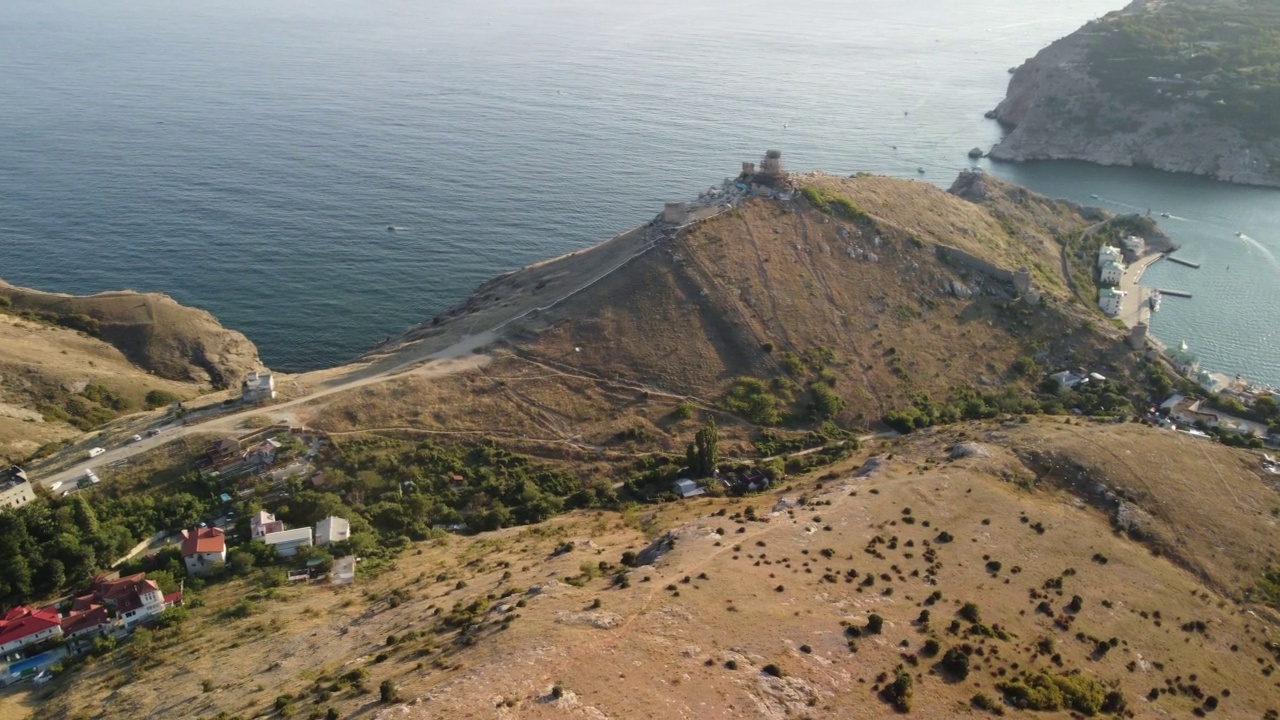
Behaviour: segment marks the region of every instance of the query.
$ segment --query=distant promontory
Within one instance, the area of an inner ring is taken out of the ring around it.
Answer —
[[[1232,183],[1280,187],[1280,56],[1280,6],[1267,2],[1227,2],[1220,0],[1136,0],[1123,10],[1111,13],[1045,48],[1014,71],[1005,100],[990,114],[1010,131],[990,152],[992,159],[1012,161],[1075,159],[1106,165],[1138,166],[1206,176]]]

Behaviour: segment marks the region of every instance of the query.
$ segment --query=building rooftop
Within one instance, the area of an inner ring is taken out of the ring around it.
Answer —
[[[266,543],[271,545],[291,542],[310,541],[312,538],[312,531],[310,527],[304,527],[295,529],[266,534],[262,539]]]
[[[183,531],[184,538],[181,547],[183,557],[187,557],[197,554],[220,553],[226,549],[224,530],[216,528],[201,528],[191,531]]]
[[[4,645],[48,629],[60,626],[60,616],[55,608],[46,608],[34,610],[23,605],[8,611],[0,621],[0,645]]]
[[[1127,292],[1108,287],[1104,287],[1099,290],[1100,298],[1114,297],[1121,298],[1128,294]]]

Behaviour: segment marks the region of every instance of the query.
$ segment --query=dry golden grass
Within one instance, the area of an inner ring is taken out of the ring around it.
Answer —
[[[914,679],[913,717],[937,718],[968,714],[968,698],[979,692],[997,698],[996,683],[1027,670],[1076,671],[1122,691],[1134,718],[1185,716],[1199,704],[1190,687],[1218,700],[1220,717],[1257,717],[1279,703],[1275,677],[1262,672],[1277,661],[1262,645],[1275,622],[1215,592],[1182,566],[1111,530],[1108,514],[1047,483],[1027,489],[1036,472],[1017,455],[1036,442],[1062,455],[1087,456],[1099,440],[1092,427],[1038,421],[1025,425],[972,424],[882,447],[894,457],[869,477],[854,477],[860,456],[823,477],[796,479],[786,488],[750,499],[704,499],[623,513],[576,513],[531,527],[419,545],[400,558],[395,570],[346,590],[294,586],[254,600],[254,613],[245,619],[219,619],[220,610],[261,592],[240,580],[208,589],[180,639],[158,638],[153,666],[134,671],[124,650],[40,691],[42,717],[259,716],[281,695],[293,695],[299,715],[333,706],[341,717],[412,718],[461,717],[748,717],[875,718],[892,714],[876,695],[877,676],[905,662]],[[582,568],[617,560],[668,529],[677,542],[656,564],[629,571],[627,587],[611,586],[610,573],[585,579]],[[1191,483],[1215,465],[1240,489],[1251,484],[1245,453],[1218,447],[1210,457],[1176,457]],[[969,678],[957,683],[919,653],[930,636],[945,648],[969,641],[976,649]],[[1008,632],[1009,639],[953,636],[948,627],[965,601],[979,605],[982,624]],[[492,597],[469,634],[437,627],[455,605]],[[948,446],[960,436],[981,442],[987,457],[949,460]],[[882,633],[860,637],[851,653],[844,625],[865,626],[873,612],[885,621]],[[390,679],[407,705],[393,708],[377,701],[377,687]],[[345,685],[323,696],[340,675],[364,668],[363,694]],[[1126,426],[1133,443],[1163,443],[1160,431]],[[1153,505],[1185,492],[1180,486],[1152,484]],[[1075,616],[1065,632],[1035,608],[1044,600],[1055,617]],[[917,622],[927,596],[941,592],[926,625]],[[1096,657],[1096,643],[1113,638],[1116,647]],[[1146,701],[1152,687],[1183,688]],[[751,505],[760,521],[735,521]],[[1083,600],[1078,614],[1065,609],[1074,594]],[[761,672],[769,663],[782,668],[782,679]],[[1041,638],[1053,638],[1053,652],[1038,652]],[[1199,621],[1206,631],[1183,631],[1182,624]],[[556,555],[553,550],[567,541],[575,549]],[[1249,549],[1231,546],[1229,562]]]
[[[15,461],[26,457],[44,443],[75,437],[81,431],[61,421],[45,422],[37,409],[43,404],[77,394],[90,383],[100,385],[132,402],[135,408],[143,408],[145,395],[152,389],[166,390],[187,398],[193,396],[202,388],[197,383],[179,382],[158,377],[130,363],[118,349],[103,341],[69,329],[27,321],[15,316],[0,313],[0,402],[0,460],[7,457]]]

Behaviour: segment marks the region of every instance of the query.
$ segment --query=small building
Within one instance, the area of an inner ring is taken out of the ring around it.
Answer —
[[[1118,285],[1122,282],[1125,271],[1125,267],[1119,263],[1113,262],[1108,262],[1101,266],[1099,273],[1100,282],[1104,285]]]
[[[686,478],[678,479],[674,484],[674,490],[683,498],[690,498],[705,495],[706,491],[695,482]]]
[[[1109,262],[1123,263],[1123,253],[1119,248],[1112,246],[1104,245],[1099,250],[1097,263],[1099,268]]]
[[[1195,377],[1199,372],[1200,368],[1198,358],[1195,354],[1190,351],[1187,343],[1184,339],[1180,343],[1178,348],[1167,353],[1168,358],[1175,366],[1182,375],[1186,377]]]
[[[1108,287],[1100,288],[1099,295],[1099,308],[1106,314],[1113,317],[1118,316],[1121,312],[1124,297],[1127,295],[1127,292]]]
[[[316,527],[315,541],[317,545],[321,546],[333,543],[347,541],[350,537],[350,525],[346,519],[334,516],[330,516],[320,521]]]
[[[1083,382],[1085,378],[1070,371],[1065,370],[1049,375],[1048,377],[1056,380],[1060,389],[1074,389]]]
[[[215,461],[224,460],[232,457],[236,455],[241,451],[240,441],[236,438],[227,436],[213,443],[210,452],[210,457]]]
[[[269,373],[252,372],[248,375],[242,384],[242,390],[243,402],[252,403],[276,399],[276,390],[274,376]]]
[[[207,573],[218,563],[226,563],[226,544],[223,529],[216,528],[200,528],[190,531],[186,530],[182,531],[183,540],[181,546],[181,551],[188,574],[199,576]]]
[[[17,465],[0,472],[0,510],[19,508],[34,500],[35,496],[31,485],[24,471]]]
[[[22,605],[7,612],[0,620],[0,656],[5,656],[25,646],[62,635],[61,619],[57,610],[53,608],[33,609]]]
[[[251,539],[261,539],[269,534],[282,532],[286,529],[284,523],[276,519],[274,515],[263,510],[261,510],[250,519],[250,535]]]
[[[265,535],[262,539],[266,544],[273,546],[279,556],[284,557],[290,557],[296,555],[301,546],[311,546],[313,542],[312,530],[309,526],[292,530],[286,530]]]
[[[62,636],[69,641],[87,637],[104,635],[111,630],[112,623],[106,608],[96,603],[90,602],[87,606],[79,610],[73,609],[61,622]]]

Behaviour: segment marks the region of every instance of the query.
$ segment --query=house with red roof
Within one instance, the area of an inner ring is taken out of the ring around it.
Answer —
[[[200,528],[182,532],[183,540],[181,546],[181,552],[189,575],[204,575],[214,568],[215,563],[226,563],[226,546],[224,530],[216,528]]]
[[[165,596],[155,581],[146,578],[144,572],[111,580],[101,575],[95,578],[90,587],[90,593],[74,598],[71,608],[62,621],[62,635],[69,640],[107,633],[122,628],[126,631],[141,623],[147,622],[157,617],[166,609],[181,602],[181,591]]]
[[[23,606],[8,611],[0,620],[0,657],[30,644],[61,636],[62,632],[59,612],[53,608],[33,609]]]

